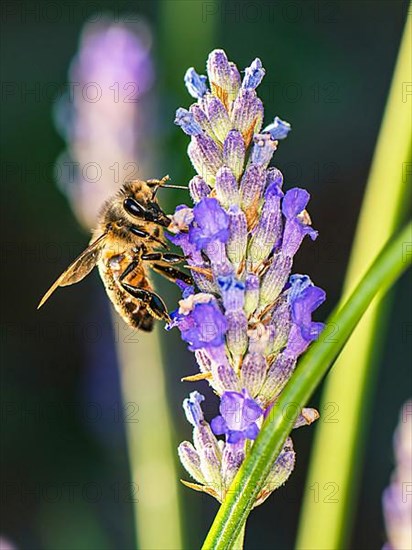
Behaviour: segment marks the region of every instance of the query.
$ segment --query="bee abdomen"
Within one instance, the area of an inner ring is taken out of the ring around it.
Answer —
[[[135,329],[143,330],[148,332],[152,330],[154,322],[152,315],[149,313],[144,304],[129,294],[121,285],[111,269],[102,262],[99,265],[99,271],[108,295],[117,312],[129,326]]]

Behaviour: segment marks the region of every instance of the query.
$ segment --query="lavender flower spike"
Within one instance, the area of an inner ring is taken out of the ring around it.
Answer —
[[[263,421],[280,395],[294,370],[298,358],[319,334],[324,324],[312,320],[312,315],[325,299],[325,292],[316,286],[307,275],[292,275],[293,259],[307,234],[313,241],[317,236],[306,209],[310,196],[304,189],[283,189],[283,176],[277,168],[270,166],[280,141],[287,137],[291,125],[277,117],[262,130],[264,110],[256,91],[265,73],[261,60],[256,58],[245,71],[243,81],[239,71],[222,50],[215,50],[209,55],[207,66],[209,84],[191,68],[185,76],[190,94],[198,100],[188,109],[177,110],[176,122],[190,138],[189,156],[197,173],[189,184],[195,206],[179,206],[172,219],[170,240],[182,248],[193,275],[194,289],[185,288],[183,298],[168,328],[177,327],[195,355],[200,372],[191,379],[205,378],[220,398],[220,414],[207,423],[199,406],[204,398],[194,391],[184,403],[188,420],[194,427],[194,445],[186,441],[178,448],[182,464],[197,483],[185,482],[189,487],[206,492],[221,501],[258,435]],[[271,466],[266,482],[255,502],[256,507],[288,479],[294,467],[295,457],[292,440],[288,438],[277,460]],[[318,418],[317,410],[304,408],[294,427],[310,424]]]

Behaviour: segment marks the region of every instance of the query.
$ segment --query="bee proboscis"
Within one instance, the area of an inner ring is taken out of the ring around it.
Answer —
[[[88,246],[61,275],[44,295],[38,307],[39,309],[57,288],[80,282],[97,265],[108,295],[117,311],[130,326],[147,331],[152,331],[154,319],[170,321],[165,303],[153,289],[147,267],[149,267],[172,281],[181,280],[188,284],[192,282],[191,277],[173,266],[184,261],[185,257],[169,252],[162,230],[170,225],[170,219],[159,206],[156,196],[159,187],[183,187],[165,185],[168,175],[160,180],[136,180],[125,183],[118,193],[106,202],[101,211],[96,229]]]

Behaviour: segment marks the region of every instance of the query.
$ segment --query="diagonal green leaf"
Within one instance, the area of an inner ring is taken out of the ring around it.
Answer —
[[[385,293],[406,269],[412,260],[411,244],[412,223],[409,223],[400,234],[385,247],[344,305],[333,312],[327,322],[336,328],[334,342],[321,337],[302,358],[295,371],[281,395],[272,413],[266,420],[250,454],[245,461],[236,476],[225,500],[221,506],[203,545],[203,550],[215,549],[226,550],[232,547],[238,533],[244,524],[256,498],[266,478],[271,466],[279,454],[286,439],[292,428],[299,411],[306,403],[344,346],[359,321],[376,295]]]

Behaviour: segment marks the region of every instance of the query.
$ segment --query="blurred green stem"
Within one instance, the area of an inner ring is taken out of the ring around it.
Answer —
[[[308,477],[296,547],[303,549],[329,550],[347,547],[354,513],[360,469],[362,464],[364,434],[368,425],[375,377],[374,358],[379,352],[387,309],[384,303],[378,302],[370,308],[354,332],[327,380],[320,408],[321,412],[332,405],[337,412],[335,422],[320,422],[317,429],[312,459]],[[390,237],[398,225],[404,205],[408,202],[407,184],[412,135],[410,105],[411,59],[412,44],[411,33],[412,18],[410,13],[406,24],[392,83],[369,177],[344,288],[344,297],[347,297],[381,247]],[[336,499],[329,499],[325,490],[332,485],[337,489]],[[316,502],[312,495],[314,485],[322,492]]]
[[[151,333],[133,330],[116,319],[115,323],[120,323],[118,334],[118,348],[123,399],[123,414],[126,428],[132,484],[131,497],[134,504],[134,512],[138,543],[136,547],[146,550],[168,549],[178,550],[182,548],[181,528],[178,495],[178,477],[175,466],[175,451],[163,369],[162,365],[160,335],[160,323],[156,324],[155,330]]]
[[[337,357],[375,296],[384,294],[411,263],[412,257],[407,247],[411,241],[412,223],[410,223],[380,254],[344,305],[333,312],[328,322],[338,328],[333,342],[321,336],[309,349],[299,362],[295,371],[272,409],[272,414],[267,417],[249,455],[243,463],[230,488],[225,499],[220,508],[203,546],[203,550],[225,550],[232,548],[239,528],[245,522],[274,462],[279,454],[287,437],[291,430],[300,411],[306,404],[309,398],[320,382],[330,366]],[[324,529],[328,530],[328,525],[324,523]]]

